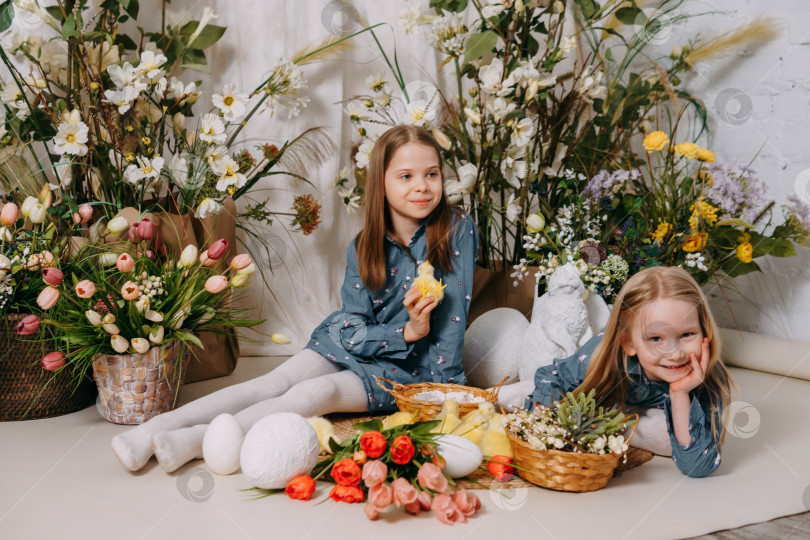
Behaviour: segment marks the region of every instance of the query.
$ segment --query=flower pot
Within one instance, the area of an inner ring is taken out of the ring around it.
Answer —
[[[16,334],[16,325],[28,314],[11,314],[3,317],[0,323],[0,350],[3,356],[0,362],[0,421],[35,419],[62,415],[78,411],[93,403],[96,395],[96,388],[89,376],[84,378],[76,386],[72,372],[66,369],[56,372],[45,371],[40,364],[43,353],[41,347],[31,338],[35,336],[21,337]]]
[[[146,354],[98,355],[93,363],[93,376],[99,389],[100,411],[107,421],[118,424],[141,424],[162,413],[173,409],[184,381],[190,356],[188,347],[181,345],[179,341],[173,341],[168,344],[151,348]]]
[[[473,282],[473,292],[467,319],[468,326],[478,317],[486,312],[496,308],[505,307],[516,309],[530,319],[534,301],[537,296],[536,283],[534,275],[538,271],[538,266],[530,266],[528,275],[515,286],[514,279],[509,275],[515,271],[510,265],[504,265],[502,261],[493,261],[492,268],[487,268],[476,266]]]

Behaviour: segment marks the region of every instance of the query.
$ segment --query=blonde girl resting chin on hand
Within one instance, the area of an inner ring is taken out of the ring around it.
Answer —
[[[700,287],[686,271],[677,267],[651,267],[633,276],[621,288],[604,331],[590,340],[570,357],[539,368],[535,375],[534,390],[526,399],[525,406],[530,409],[535,402],[549,407],[569,391],[586,392],[595,389],[597,404],[609,407],[631,408],[635,407],[664,410],[665,427],[661,421],[659,434],[654,433],[657,424],[643,416],[638,428],[647,439],[668,438],[673,460],[680,471],[691,477],[703,477],[715,471],[721,462],[720,449],[725,433],[721,417],[730,402],[731,379],[720,357],[720,343],[715,323]]]

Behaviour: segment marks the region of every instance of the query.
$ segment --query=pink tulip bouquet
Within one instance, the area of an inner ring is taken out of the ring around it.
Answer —
[[[154,347],[162,347],[177,339],[184,346],[203,346],[196,334],[200,332],[233,333],[236,328],[256,325],[262,321],[246,319],[244,310],[232,307],[231,289],[245,287],[257,269],[248,255],[236,255],[228,267],[224,266],[224,258],[230,247],[226,240],[219,240],[201,254],[194,245],[186,246],[179,257],[160,258],[138,240],[136,231],[136,241],[125,243],[122,253],[100,253],[92,246],[81,252],[73,261],[74,267],[64,272],[54,265],[42,269],[43,287],[36,301],[41,313],[24,319],[17,331],[22,335],[38,335],[50,351],[42,359],[42,368],[53,371],[70,367],[75,378],[83,376],[99,354],[144,354]],[[148,224],[142,224],[137,229],[148,237]],[[43,333],[40,326],[50,331]]]

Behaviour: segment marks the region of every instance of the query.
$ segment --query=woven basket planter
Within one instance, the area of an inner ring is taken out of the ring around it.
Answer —
[[[556,450],[537,450],[506,429],[507,436],[511,444],[518,473],[520,477],[539,486],[560,491],[579,492],[591,492],[605,487],[619,464],[620,459],[626,459],[624,454],[607,453],[601,454],[568,452]],[[635,423],[627,440],[628,444],[635,432]],[[638,415],[633,415],[638,422]]]
[[[93,361],[93,376],[98,387],[100,404],[99,409],[105,419],[111,423],[131,425],[144,423],[155,416],[173,409],[184,381],[190,356],[188,347],[182,347],[183,351],[182,358],[179,358],[181,346],[178,341],[173,341],[163,347],[159,346],[153,347],[145,354],[100,355]]]
[[[83,378],[77,387],[71,371],[64,369],[58,372],[45,371],[39,363],[43,354],[40,346],[30,336],[22,337],[16,334],[16,325],[27,315],[23,314],[5,315],[0,325],[0,421],[37,419],[62,415],[78,411],[94,402],[96,394],[96,386],[89,377]]]
[[[500,388],[507,379],[502,380],[498,386],[490,390],[454,384],[440,383],[431,383],[431,382],[403,385],[378,376],[376,381],[378,386],[393,396],[400,411],[418,415],[416,419],[420,421],[430,420],[442,411],[443,402],[418,400],[411,397],[423,392],[436,390],[444,393],[455,392],[464,392],[496,404]],[[459,417],[465,416],[478,408],[479,403],[459,403]],[[389,383],[393,388],[387,388],[383,383]]]

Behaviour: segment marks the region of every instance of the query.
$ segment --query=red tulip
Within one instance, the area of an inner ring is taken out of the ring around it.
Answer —
[[[58,352],[52,352],[47,354],[41,359],[41,364],[45,370],[54,371],[60,368],[65,364],[64,357],[64,353],[56,351]]]
[[[19,322],[16,329],[18,335],[30,335],[36,333],[40,326],[40,319],[35,315],[28,315]]]
[[[208,257],[213,260],[217,260],[221,258],[228,250],[229,246],[229,241],[222,239],[215,241],[208,249],[207,252]]]
[[[48,285],[57,286],[61,284],[64,278],[63,272],[57,268],[53,267],[44,267],[41,272],[44,280]]]
[[[130,241],[137,242],[143,240],[148,240],[154,238],[155,226],[148,218],[145,218],[138,222],[137,222],[130,227],[128,234]]]

